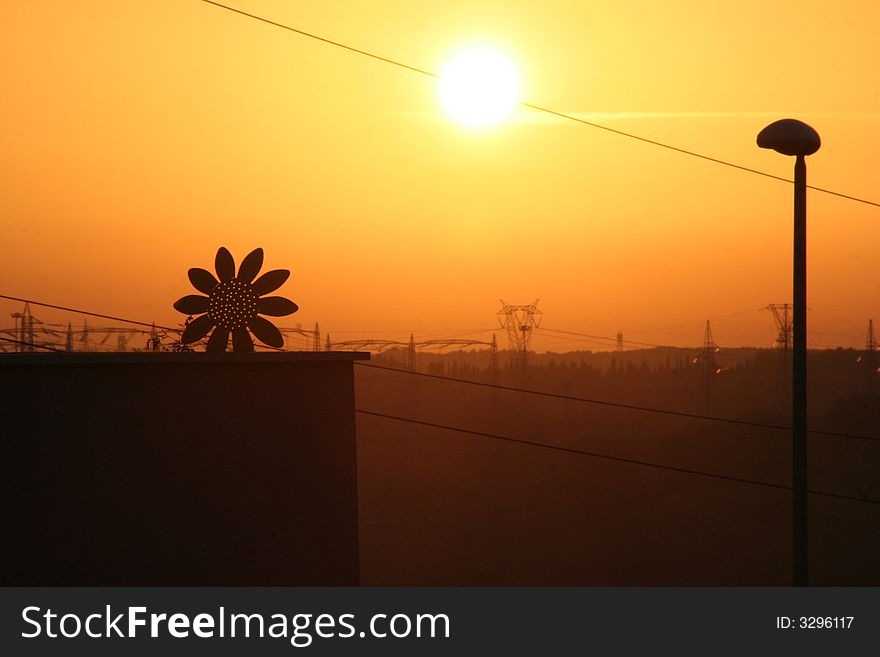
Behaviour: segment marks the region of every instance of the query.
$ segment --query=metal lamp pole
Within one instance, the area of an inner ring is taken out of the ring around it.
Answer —
[[[807,446],[806,441],[807,411],[806,366],[806,169],[805,156],[815,153],[821,144],[818,133],[805,123],[792,119],[783,119],[767,126],[757,136],[758,147],[772,149],[783,154],[796,157],[794,172],[794,233],[793,266],[793,327],[792,392],[792,489],[793,499],[792,534],[793,586],[806,586],[808,582]]]

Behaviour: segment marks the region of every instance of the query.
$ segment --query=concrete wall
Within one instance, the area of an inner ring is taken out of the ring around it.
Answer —
[[[353,361],[369,355],[348,353],[170,354],[17,354],[0,357],[0,385],[3,407],[0,419],[3,499],[2,584],[7,585],[354,585],[358,583],[358,530]]]

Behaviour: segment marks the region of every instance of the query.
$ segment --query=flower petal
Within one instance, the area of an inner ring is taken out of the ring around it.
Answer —
[[[254,343],[246,327],[240,327],[233,330],[232,334],[233,340],[233,350],[236,352],[254,352]]]
[[[226,351],[229,334],[229,330],[220,326],[217,326],[208,341],[206,347],[206,352],[218,352],[222,353]]]
[[[238,279],[248,283],[251,283],[259,272],[262,266],[264,257],[262,248],[257,248],[245,257],[241,264],[238,275]]]
[[[211,329],[215,325],[214,321],[209,315],[205,314],[195,319],[187,325],[181,337],[181,343],[186,344],[194,342],[204,337]]]
[[[214,275],[202,268],[192,268],[188,270],[188,276],[190,281],[195,288],[202,293],[210,295],[211,293],[218,284],[218,282]]]
[[[224,247],[220,247],[217,252],[215,259],[215,269],[221,283],[230,280],[235,277],[235,265],[234,260],[230,252]]]
[[[293,302],[283,297],[277,296],[271,297],[263,297],[258,299],[258,313],[271,316],[284,316],[292,314],[298,310],[298,306]]]
[[[267,294],[276,290],[284,284],[290,275],[290,270],[273,270],[264,274],[253,283],[254,291],[260,296]]]
[[[283,337],[278,329],[270,322],[261,317],[257,316],[250,319],[248,323],[251,330],[260,341],[270,346],[277,347],[283,347],[284,343]]]
[[[180,312],[185,314],[192,315],[202,314],[207,312],[209,307],[209,301],[208,297],[197,295],[187,295],[174,303],[173,307]]]

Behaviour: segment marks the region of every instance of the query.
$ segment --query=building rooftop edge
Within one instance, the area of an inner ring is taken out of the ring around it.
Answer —
[[[312,352],[302,351],[298,352],[208,353],[204,352],[110,352],[106,353],[92,352],[36,353],[8,353],[0,354],[0,365],[77,364],[188,363],[265,363],[278,362],[289,363],[370,360],[370,352]]]

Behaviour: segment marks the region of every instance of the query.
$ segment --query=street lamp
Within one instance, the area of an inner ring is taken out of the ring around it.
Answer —
[[[806,169],[805,156],[815,153],[821,144],[818,133],[809,125],[793,119],[782,119],[767,126],[757,136],[758,147],[772,149],[782,154],[796,157],[794,173],[794,234],[793,289],[792,430],[792,475],[793,509],[792,532],[793,580],[794,586],[806,586],[808,582],[807,535],[807,477],[806,412]]]

